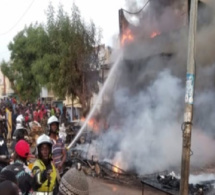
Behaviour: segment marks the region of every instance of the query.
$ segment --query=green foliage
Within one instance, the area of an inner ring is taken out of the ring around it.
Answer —
[[[8,47],[11,53],[10,63],[2,62],[1,67],[2,71],[9,79],[11,81],[13,90],[20,96],[22,100],[27,100],[31,101],[35,100],[38,96],[40,91],[40,87],[31,71],[32,64],[34,63],[38,56],[37,48],[40,47],[37,42],[38,39],[41,35],[42,26],[35,25],[35,26],[32,25],[19,32],[14,38],[12,43],[11,41]]]
[[[94,48],[100,44],[100,31],[98,31],[92,21],[89,25],[82,20],[78,7],[74,4],[72,8],[71,16],[64,11],[62,6],[60,6],[56,15],[52,5],[50,4],[47,11],[47,25],[32,25],[26,28],[15,36],[14,41],[8,45],[11,52],[11,57],[10,64],[2,63],[2,70],[6,76],[10,79],[16,92],[20,94],[23,99],[33,99],[38,97],[41,86],[46,86],[54,91],[54,93],[60,97],[65,97],[67,94],[79,99],[83,107],[84,112],[89,112],[91,95],[98,92],[98,83],[99,75],[98,68],[99,64],[98,55],[98,49]]]

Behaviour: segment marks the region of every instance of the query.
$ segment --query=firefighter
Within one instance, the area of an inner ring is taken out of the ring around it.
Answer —
[[[33,166],[32,172],[34,176],[33,183],[33,189],[35,193],[35,195],[40,194],[53,194],[54,188],[56,184],[57,175],[55,167],[53,163],[52,162],[51,154],[52,148],[52,144],[51,140],[47,135],[43,134],[37,140],[38,159],[35,162]]]
[[[52,153],[53,161],[61,176],[63,173],[63,167],[66,160],[66,151],[63,140],[60,138],[59,137],[59,122],[57,117],[55,116],[51,116],[48,120],[49,131],[49,135],[51,139],[52,143]]]

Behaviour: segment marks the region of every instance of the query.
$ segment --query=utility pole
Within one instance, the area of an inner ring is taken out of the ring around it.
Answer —
[[[195,72],[195,64],[196,44],[195,44],[197,25],[198,4],[198,0],[191,0],[190,13],[189,18],[189,30],[188,51],[187,67],[186,84],[185,105],[183,132],[183,145],[182,150],[181,171],[180,191],[180,195],[188,195],[189,191],[189,178],[190,166],[191,144],[191,136],[193,116],[193,110],[194,94]]]

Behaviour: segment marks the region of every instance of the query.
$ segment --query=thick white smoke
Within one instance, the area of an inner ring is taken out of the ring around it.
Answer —
[[[181,156],[181,145],[180,119],[178,115],[181,106],[179,103],[183,95],[183,89],[180,80],[172,76],[169,71],[165,70],[159,74],[157,79],[149,86],[144,91],[140,91],[137,95],[132,96],[127,89],[122,89],[117,92],[114,97],[115,99],[115,108],[118,112],[119,116],[122,116],[118,130],[110,129],[108,132],[108,138],[110,139],[103,138],[108,145],[113,145],[112,138],[117,136],[118,140],[118,143],[113,143],[117,145],[119,153],[114,157],[114,161],[119,162],[123,168],[135,168],[140,173],[149,173],[158,170],[163,170],[168,166],[172,166],[178,163]],[[116,135],[115,131],[118,131],[118,135]],[[118,159],[121,152],[120,157],[122,159]]]
[[[125,169],[133,169],[140,174],[150,173],[180,166],[182,142],[182,133],[180,127],[183,120],[183,115],[180,113],[183,107],[184,91],[184,87],[180,79],[172,75],[169,70],[165,70],[160,73],[155,81],[144,90],[133,96],[128,89],[124,88],[117,91],[114,95],[115,110],[110,114],[110,118],[118,118],[118,125],[107,130],[105,134],[101,135],[102,139],[100,151],[99,150],[101,159],[107,158],[112,159],[112,162]],[[215,147],[215,142],[201,131],[194,128],[193,132],[192,147],[194,154],[192,157],[192,165],[199,167],[203,166],[207,163],[213,162],[215,156],[212,149]],[[201,104],[202,95],[197,100],[197,104]]]
[[[182,80],[172,75],[169,70],[163,70],[157,77],[145,90],[140,91],[134,96],[127,87],[123,88],[116,91],[113,97],[114,99],[114,110],[110,113],[109,118],[111,120],[116,119],[117,123],[109,128],[106,133],[102,134],[98,140],[94,141],[91,145],[86,147],[88,154],[88,158],[91,158],[91,155],[99,156],[100,160],[108,160],[126,170],[132,169],[140,174],[151,173],[180,166],[181,158],[182,139],[181,124],[183,120],[183,115],[181,110],[183,110],[184,90],[184,86]],[[191,158],[192,166],[201,167],[215,160],[215,156],[212,149],[215,148],[215,143],[213,139],[204,134],[203,130],[198,130],[195,128],[193,129],[192,148],[194,154]],[[210,101],[214,100],[215,94],[209,94],[201,93],[196,99],[196,103],[197,107],[202,105],[204,99],[210,106]],[[206,121],[202,117],[201,122]],[[201,115],[205,113],[203,109]],[[211,116],[209,116],[211,122],[212,121]]]
[[[106,96],[108,101],[101,111],[110,126],[102,135],[90,145],[85,148],[88,153],[89,158],[93,155],[99,156],[100,160],[106,159],[127,170],[135,170],[138,174],[152,173],[176,167],[180,168],[182,143],[182,136],[181,125],[183,121],[185,86],[186,71],[187,35],[184,31],[164,34],[152,40],[147,40],[143,39],[137,40],[125,49],[124,55],[124,59],[116,73],[117,77],[109,88],[109,92]],[[212,163],[215,159],[215,152],[214,154],[215,143],[214,139],[215,135],[215,108],[213,105],[215,98],[215,65],[211,62],[215,62],[214,38],[215,32],[212,26],[202,28],[198,33],[197,48],[197,66],[196,91],[194,105],[194,124],[192,136],[192,150],[194,153],[191,157],[191,167],[202,167]]]

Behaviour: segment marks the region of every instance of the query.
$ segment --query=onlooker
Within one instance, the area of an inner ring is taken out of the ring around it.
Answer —
[[[40,107],[41,103],[40,97],[39,99],[38,97],[37,106]]]
[[[19,195],[19,190],[17,186],[17,185],[10,181],[7,180],[1,183],[0,184],[0,194],[3,195]]]
[[[4,125],[3,127],[2,123],[0,123],[0,157],[1,155],[0,160],[0,170],[9,164],[9,154],[7,145],[5,140],[6,140],[4,136],[4,131],[3,133]]]
[[[39,122],[39,116],[38,112],[38,108],[37,106],[33,113],[33,120]]]
[[[32,191],[32,181],[33,181],[31,172],[29,168],[27,166],[27,158],[30,152],[30,148],[29,145],[26,141],[22,140],[21,140],[16,144],[15,148],[14,159],[14,163],[6,167],[1,171],[4,172],[5,170],[9,170],[11,171],[15,174],[18,181],[18,185],[22,193],[23,194],[27,195],[31,193]]]
[[[51,106],[50,115],[52,116],[56,115],[56,111],[54,106],[53,105]]]
[[[7,136],[7,140],[10,140],[11,139],[12,131],[12,110],[9,105],[8,107],[7,105],[6,112],[6,117],[7,129],[8,133]]]
[[[19,112],[18,108],[15,108],[14,112],[12,114],[12,137],[16,128],[16,118],[18,117],[19,113]]]
[[[61,111],[57,105],[55,108],[55,114],[58,119],[59,119],[61,115]]]
[[[7,133],[8,135],[6,120],[5,113],[4,115],[2,110],[0,117],[0,122],[1,134],[4,138],[6,142],[7,140]]]
[[[12,137],[12,142],[11,147],[13,151],[15,148],[16,143],[20,140],[25,140],[26,136],[28,136],[28,134],[27,130],[23,125],[18,123],[16,126],[16,129]]]
[[[30,122],[29,114],[26,110],[25,115],[25,122],[26,124]]]
[[[9,170],[6,170],[0,173],[0,183],[2,183],[4,181],[8,180],[16,184],[18,184],[18,182],[16,176],[13,172]]]
[[[41,121],[46,113],[46,111],[44,105],[42,105],[38,113],[39,119]]]
[[[61,123],[64,123],[66,125],[70,119],[69,118],[69,114],[68,114],[66,106],[63,107],[63,112],[60,119]]]

